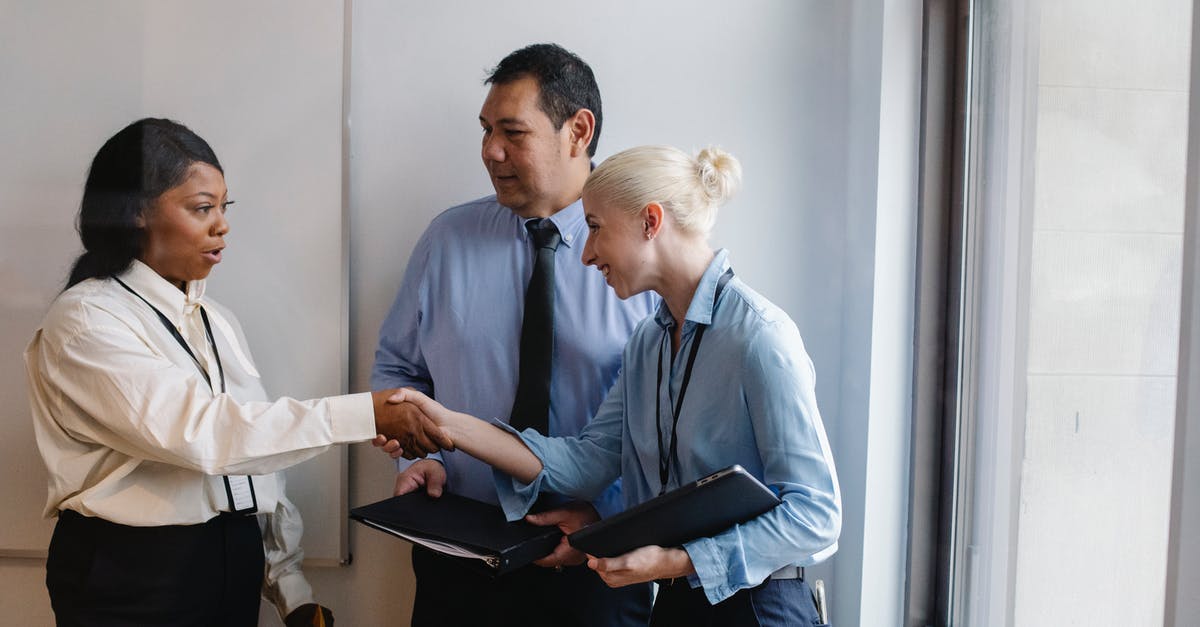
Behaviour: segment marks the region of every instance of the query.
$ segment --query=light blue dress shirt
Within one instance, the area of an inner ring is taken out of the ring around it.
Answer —
[[[680,347],[672,360],[669,336],[675,323],[665,304],[638,326],[623,353],[623,371],[596,416],[577,438],[546,438],[529,429],[519,434],[545,466],[532,483],[526,485],[500,472],[495,472],[500,499],[510,520],[523,515],[541,489],[589,499],[620,475],[627,507],[655,497],[660,491],[658,437],[655,424],[656,394],[662,394],[659,421],[666,449],[672,428],[671,413],[698,325],[709,325],[701,343],[678,422],[677,458],[671,465],[668,490],[738,463],[782,497],[782,504],[767,513],[714,536],[684,544],[695,567],[692,586],[701,585],[712,604],[758,584],[782,567],[812,565],[835,553],[841,524],[841,499],[834,464],[814,394],[815,374],[796,326],[785,313],[734,276],[714,305],[717,281],[729,266],[726,251],[720,250],[706,270],[686,314]],[[664,386],[656,388],[660,346],[663,356]]]
[[[381,329],[371,383],[373,390],[410,386],[429,394],[447,406],[481,417],[507,422],[515,398],[525,290],[533,270],[534,253],[524,220],[491,196],[448,209],[433,220],[413,250],[396,299]],[[659,299],[643,294],[622,302],[595,269],[584,266],[579,258],[588,234],[580,200],[550,217],[563,238],[555,257],[555,324],[549,422],[550,435],[576,435],[594,414],[618,375],[622,349],[637,323],[652,314]],[[490,467],[463,452],[435,454],[446,466],[448,491],[494,504],[498,501]],[[623,509],[616,485],[606,493],[600,488],[590,497],[602,517]]]

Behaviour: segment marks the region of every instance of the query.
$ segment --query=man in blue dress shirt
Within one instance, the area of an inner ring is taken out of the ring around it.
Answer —
[[[496,67],[486,82],[492,85],[478,117],[483,130],[482,159],[497,194],[448,209],[433,220],[413,250],[397,297],[382,327],[371,381],[373,390],[409,386],[431,394],[442,403],[481,417],[508,420],[517,396],[519,374],[528,365],[520,361],[527,289],[535,272],[536,249],[528,222],[546,218],[559,234],[550,272],[553,308],[547,425],[550,436],[576,435],[595,413],[618,374],[622,350],[637,322],[652,313],[657,299],[648,293],[621,302],[599,274],[579,261],[587,234],[580,197],[595,151],[602,123],[600,95],[590,68],[578,57],[554,44],[538,44],[513,52]],[[417,584],[412,625],[645,625],[649,617],[650,595],[648,584],[611,589],[582,563],[584,556],[563,543],[550,557],[495,580],[463,568],[453,559],[416,547],[412,554]],[[489,503],[499,503],[491,468],[459,452],[444,452],[416,462],[401,462],[396,482],[397,495],[422,488],[434,497],[446,490]],[[576,526],[621,511],[619,481],[592,503],[554,501],[532,522]]]

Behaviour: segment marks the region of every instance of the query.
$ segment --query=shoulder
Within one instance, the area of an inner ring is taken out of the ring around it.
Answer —
[[[497,202],[495,195],[490,195],[448,208],[434,218],[426,230],[426,237],[436,236],[441,237],[452,236],[466,231],[472,232],[484,227],[490,223],[495,222],[498,217],[507,217],[512,212]]]
[[[721,299],[728,300],[721,303],[719,315],[732,331],[743,338],[747,359],[759,359],[772,354],[784,354],[807,361],[807,354],[798,327],[785,311],[739,279],[733,279]]]
[[[42,322],[42,337],[53,344],[63,344],[93,329],[105,327],[128,327],[134,324],[140,325],[131,303],[117,283],[111,279],[87,279],[62,292],[51,304]]]

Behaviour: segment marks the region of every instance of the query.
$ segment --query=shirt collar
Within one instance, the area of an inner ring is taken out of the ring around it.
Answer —
[[[707,325],[711,324],[715,306],[716,289],[721,277],[730,267],[728,260],[728,249],[719,249],[702,276],[684,318],[684,322]],[[670,328],[674,323],[674,319],[670,312],[664,299],[660,302],[658,310],[655,315],[656,322],[664,329]]]
[[[118,277],[153,306],[165,315],[177,328],[181,328],[186,317],[194,313],[201,303],[205,290],[206,280],[189,281],[186,286],[186,293],[179,289],[144,263],[135,259],[127,270]]]
[[[584,212],[581,198],[548,217],[561,234],[563,244],[572,249],[579,239],[580,226],[584,220]],[[518,218],[518,225],[519,236],[527,240],[530,236],[527,230],[526,223],[536,218]]]

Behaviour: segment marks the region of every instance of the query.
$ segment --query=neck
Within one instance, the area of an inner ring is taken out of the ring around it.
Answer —
[[[584,159],[567,168],[559,179],[563,184],[562,193],[558,196],[547,201],[539,206],[530,206],[517,213],[525,218],[544,218],[552,216],[581,198],[582,189],[590,172],[590,162]]]
[[[661,289],[655,289],[663,298],[676,324],[675,330],[676,334],[680,333],[688,309],[701,279],[715,255],[715,251],[706,242],[700,241],[681,246],[672,254],[670,263],[664,271],[661,281]]]

